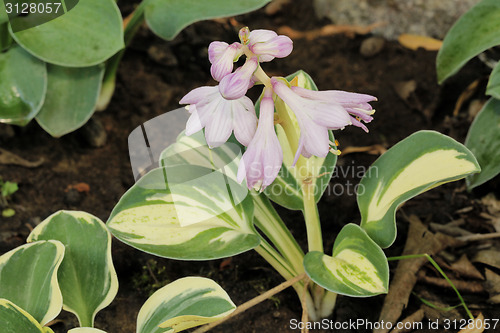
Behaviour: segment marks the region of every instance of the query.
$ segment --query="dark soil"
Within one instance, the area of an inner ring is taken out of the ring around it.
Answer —
[[[19,183],[19,191],[13,195],[11,202],[17,213],[11,218],[0,218],[0,254],[24,243],[31,229],[57,210],[82,210],[93,214],[105,221],[121,196],[134,182],[128,155],[127,138],[131,131],[146,121],[177,107],[179,99],[190,90],[201,85],[212,84],[207,56],[207,46],[212,40],[236,41],[238,29],[227,22],[205,21],[186,28],[173,42],[166,42],[156,37],[145,27],[141,29],[124,58],[119,70],[116,92],[107,111],[98,113],[94,117],[103,123],[109,138],[103,148],[92,148],[83,138],[81,130],[55,140],[33,122],[24,128],[15,128],[15,136],[0,142],[2,148],[30,160],[45,159],[43,165],[37,168],[0,165],[2,179]],[[285,76],[301,68],[312,76],[320,89],[337,89],[367,93],[378,97],[376,118],[369,126],[369,135],[354,127],[335,133],[342,147],[380,144],[389,147],[420,129],[435,129],[463,142],[470,123],[466,103],[458,116],[451,115],[458,96],[473,80],[488,74],[489,70],[479,61],[474,61],[442,87],[437,84],[435,70],[436,52],[407,50],[395,42],[386,42],[381,52],[369,58],[360,54],[361,43],[370,36],[347,37],[341,34],[309,40],[294,40],[294,51],[290,56],[262,66],[268,73]],[[134,332],[138,310],[151,292],[168,282],[187,275],[207,276],[221,284],[237,305],[282,282],[281,277],[254,252],[242,254],[221,265],[222,260],[207,262],[183,262],[159,258],[144,254],[114,240],[113,255],[120,282],[120,290],[114,302],[96,316],[96,327],[111,333]],[[445,223],[463,216],[469,222],[465,228],[474,232],[492,232],[479,214],[485,209],[476,201],[491,191],[498,192],[499,182],[495,180],[469,194],[463,191],[463,181],[437,188],[410,201],[403,209],[406,214],[415,214],[427,222]],[[214,330],[220,332],[290,332],[289,320],[301,318],[300,303],[293,291],[287,290]],[[299,30],[310,30],[328,23],[317,19],[309,1],[295,1],[273,16],[266,15],[263,10],[235,18],[251,28],[277,29],[285,24]],[[331,187],[320,203],[319,209],[322,220],[326,252],[331,250],[336,234],[345,223],[360,221],[353,193],[338,193]],[[384,296],[365,299],[340,298],[332,320],[343,321],[360,318],[377,321]],[[357,153],[339,157],[339,166],[346,168],[368,167],[376,158],[373,154]],[[486,303],[487,295],[465,295],[466,301],[477,305],[487,318],[500,318],[500,309]],[[283,218],[304,247],[305,231],[300,214],[283,211]],[[387,251],[389,255],[400,255],[405,242],[407,223],[400,217],[399,235],[395,245]],[[73,315],[63,312],[61,320],[53,326],[54,332],[64,332],[78,325]],[[408,80],[415,80],[416,90],[404,101],[397,93],[395,87]],[[451,292],[423,285],[451,304],[458,304],[456,296]],[[336,182],[356,184],[360,179],[356,173],[332,179],[332,185]],[[88,193],[73,193],[68,187],[83,182],[91,186]],[[407,314],[421,306],[419,299],[411,298]],[[459,215],[456,210],[472,205],[473,210]],[[126,5],[123,10],[126,15],[132,10],[132,5]],[[474,247],[459,249],[471,255]]]

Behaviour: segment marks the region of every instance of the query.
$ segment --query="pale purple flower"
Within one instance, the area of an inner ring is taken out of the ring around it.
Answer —
[[[261,191],[273,182],[277,176],[282,165],[283,157],[283,153],[274,128],[274,103],[271,89],[266,88],[260,106],[260,113],[258,127],[255,134],[243,156],[238,169],[237,178],[240,183],[246,178],[248,188],[260,187]]]
[[[210,44],[208,50],[209,60],[212,65],[210,69],[212,77],[217,81],[221,81],[223,77],[229,74],[233,71],[233,64],[243,53],[241,44],[236,42],[230,45],[224,42],[215,41]]]
[[[259,62],[267,62],[272,60],[276,57],[279,58],[283,58],[287,56],[292,52],[293,46],[292,40],[288,37],[283,35],[279,35],[275,32],[270,30],[259,29],[257,30],[252,30],[249,35],[248,48],[255,54],[259,56]]]
[[[220,94],[218,85],[210,87],[206,86],[194,89],[182,98],[179,103],[182,104],[189,104],[189,111],[191,115],[188,120],[186,126],[186,135],[191,135],[205,128],[205,135],[207,143],[210,148],[218,147],[227,141],[233,131],[237,140],[242,144],[246,146],[251,142],[256,130],[257,119],[252,101],[246,96],[233,100],[227,100]]]
[[[219,88],[221,95],[225,98],[231,100],[240,98],[244,96],[249,88],[253,86],[254,81],[253,78],[253,74],[258,66],[258,62],[257,57],[251,57],[253,58],[248,58],[243,66],[239,68],[233,73],[227,75],[220,81]]]
[[[367,127],[361,122],[368,123],[372,121],[373,119],[372,115],[375,111],[368,102],[377,101],[376,97],[369,95],[336,90],[322,91],[315,91],[298,87],[291,87],[292,90],[300,96],[311,99],[319,100],[327,102],[330,101],[334,101],[342,106],[351,116],[352,125],[362,128],[365,132],[369,132]]]
[[[348,125],[354,124],[358,126],[363,125],[357,118],[353,118],[350,113],[368,122],[373,118],[369,115],[374,112],[368,102],[377,99],[372,96],[360,94],[356,94],[339,91],[330,91],[318,92],[298,87],[289,88],[287,84],[280,79],[272,77],[271,83],[276,94],[288,105],[295,115],[300,128],[300,136],[297,150],[293,164],[294,166],[301,154],[308,159],[312,155],[325,158],[330,150],[329,129],[342,129]]]

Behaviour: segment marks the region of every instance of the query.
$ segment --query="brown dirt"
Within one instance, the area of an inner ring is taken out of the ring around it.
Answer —
[[[228,24],[209,21],[195,24],[184,31],[173,41],[168,43],[156,37],[147,28],[142,28],[124,58],[119,71],[116,92],[107,111],[95,115],[105,126],[109,142],[102,148],[94,149],[87,144],[79,131],[57,139],[51,138],[34,122],[23,128],[16,128],[16,136],[1,143],[1,147],[30,160],[45,159],[42,167],[30,169],[14,166],[0,166],[0,175],[6,180],[19,182],[19,190],[11,199],[17,214],[11,218],[2,218],[0,225],[0,254],[24,243],[31,228],[51,214],[61,209],[83,210],[93,214],[105,221],[122,194],[134,183],[128,155],[127,138],[130,132],[144,122],[177,107],[179,99],[190,90],[201,85],[211,84],[206,46],[213,40],[234,41],[237,37],[237,29]],[[479,61],[473,61],[458,75],[441,87],[436,84],[435,63],[436,52],[407,50],[396,43],[387,42],[380,54],[367,58],[360,55],[361,42],[370,36],[347,37],[342,34],[311,40],[294,40],[294,53],[287,58],[263,66],[268,73],[284,75],[303,69],[313,77],[320,89],[339,89],[371,94],[378,97],[376,119],[369,125],[370,133],[366,134],[358,128],[350,128],[336,134],[342,147],[381,144],[391,146],[415,131],[422,129],[436,129],[463,142],[470,122],[464,111],[457,117],[451,117],[456,99],[468,84],[488,71]],[[115,301],[97,315],[96,326],[111,333],[134,332],[137,312],[152,290],[151,285],[156,282],[144,266],[152,265],[157,280],[164,283],[188,275],[208,276],[219,282],[238,305],[283,281],[254,251],[234,257],[227,268],[220,270],[220,260],[209,262],[184,262],[162,259],[141,253],[114,240],[113,254],[121,288]],[[470,194],[458,191],[463,182],[440,187],[413,200],[403,208],[407,214],[415,214],[427,221],[444,223],[458,217],[457,209],[473,205],[473,210],[465,215],[469,222],[466,228],[475,232],[490,232],[478,214],[484,209],[475,201],[487,192],[498,191],[498,181],[493,181]],[[301,317],[299,301],[292,291],[288,290],[214,330],[218,332],[289,332],[289,321]],[[275,29],[286,24],[299,31],[317,28],[328,22],[317,20],[309,1],[288,4],[281,12],[269,17],[262,11],[235,18],[253,29],[260,28]],[[345,223],[359,221],[354,195],[331,192],[322,199],[319,208],[322,220],[326,250],[330,251],[336,234]],[[377,321],[384,296],[366,299],[340,298],[332,320],[339,321],[361,318]],[[305,232],[300,215],[282,210],[285,220],[301,243],[305,245]],[[340,157],[339,166],[369,166],[377,157],[365,154],[352,154]],[[486,295],[465,295],[466,300],[478,305],[484,312],[486,318],[500,318],[499,308],[486,304]],[[87,183],[91,188],[72,204],[68,204],[66,188],[81,182]],[[407,102],[402,100],[393,87],[401,81],[416,81],[416,89]],[[388,250],[388,255],[399,255],[404,245],[407,225],[400,222],[399,236],[394,246]],[[52,326],[56,332],[65,332],[77,324],[73,316],[68,313],[61,315],[62,321]],[[444,300],[456,305],[457,300],[451,292],[434,289]],[[359,178],[356,174],[335,181],[358,183]],[[409,313],[420,306],[419,299],[411,299]],[[131,11],[130,3],[123,8],[125,14]],[[460,250],[467,254],[468,247]]]

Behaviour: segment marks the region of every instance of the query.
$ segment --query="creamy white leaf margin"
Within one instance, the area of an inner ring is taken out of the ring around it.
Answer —
[[[386,293],[388,289],[389,271],[387,260],[381,248],[367,235],[365,231],[355,224],[347,224],[341,231],[337,237],[334,246],[332,256],[329,256],[317,251],[310,252],[305,256],[304,263],[306,271],[313,281],[319,285],[333,292],[354,297],[366,297]]]
[[[63,300],[61,291],[58,284],[57,273],[63,259],[65,250],[64,246],[60,241],[41,241],[29,244],[25,244],[14,249],[0,256],[0,274],[14,254],[20,251],[24,251],[28,249],[32,249],[50,244],[56,248],[55,256],[53,260],[50,279],[50,285],[49,296],[47,302],[47,307],[43,316],[40,320],[41,325],[45,325],[56,317],[61,311]],[[26,270],[30,270],[33,274],[34,272],[29,269],[32,267],[26,267]],[[30,286],[25,286],[29,290]],[[30,295],[26,296],[30,298]],[[2,283],[1,279],[0,283]]]
[[[30,234],[27,239],[27,242],[32,242],[46,236],[44,234],[54,218],[60,215],[66,215],[78,223],[83,225],[87,224],[100,227],[107,234],[106,257],[106,262],[107,272],[109,275],[109,286],[106,296],[93,312],[91,318],[93,323],[96,314],[101,310],[109,305],[114,299],[118,291],[118,280],[112,259],[111,247],[112,241],[111,234],[104,223],[97,217],[85,212],[79,211],[71,211],[61,210],[48,217],[37,226]],[[80,317],[76,310],[65,304],[63,299],[62,309],[74,313],[81,322]],[[61,243],[63,246],[68,244]]]
[[[362,218],[361,227],[382,247],[388,247],[394,242],[396,235],[395,214],[399,205],[419,194],[442,184],[463,178],[470,174],[480,172],[480,167],[472,153],[464,146],[451,138],[434,131],[419,131],[398,143],[377,159],[364,175],[358,187],[357,199]]]
[[[177,280],[156,291],[145,303],[139,312],[137,322],[137,333],[179,332],[190,328],[212,322],[227,316],[234,311],[236,307],[228,295],[217,283],[210,279],[201,277],[185,277]],[[219,312],[215,308],[210,308],[210,304],[217,300],[223,304],[223,311]],[[218,312],[208,316],[202,314],[208,312]],[[156,329],[151,330],[152,326]],[[164,329],[157,329],[159,327]]]
[[[48,333],[53,331],[49,328],[45,328],[40,325],[33,316],[9,300],[0,298],[0,322],[2,326],[2,333],[19,333],[19,329],[23,329],[22,333]],[[7,321],[6,317],[10,317],[14,315],[16,321],[15,323]],[[28,325],[28,327],[25,326],[21,327],[12,327],[12,325],[19,325],[21,321],[22,321]]]

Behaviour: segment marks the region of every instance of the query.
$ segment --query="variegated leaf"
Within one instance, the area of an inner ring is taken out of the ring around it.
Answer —
[[[442,184],[463,178],[470,174],[478,172],[480,168],[474,156],[466,147],[449,137],[434,131],[419,131],[398,143],[378,159],[374,163],[368,170],[359,184],[357,200],[362,219],[361,226],[376,243],[383,247],[388,247],[394,242],[396,235],[395,213],[398,206],[413,197],[432,188]]]
[[[45,333],[54,332],[49,328],[45,328],[40,325],[33,316],[12,302],[6,299],[0,298],[0,321],[1,329],[2,333]]]
[[[470,149],[477,159],[481,168],[481,172],[468,176],[466,180],[468,188],[471,189],[484,183],[491,179],[500,173],[500,99],[491,98],[476,116],[469,129],[465,143],[466,147]]]
[[[104,331],[99,329],[87,327],[78,327],[80,328],[75,328],[68,331],[68,333],[107,333]]]
[[[66,246],[65,256],[58,273],[59,284],[62,292],[64,309],[73,313],[78,317],[81,326],[92,327],[96,313],[111,303],[118,291],[118,282],[111,255],[111,235],[102,221],[93,215],[84,212],[74,211],[60,211],[50,216],[36,227],[28,237],[28,242],[40,240],[58,240]]]
[[[175,143],[166,148],[160,155],[159,162],[160,167],[172,167],[186,165],[192,165],[204,167],[208,169],[220,170],[224,174],[232,180],[237,181],[237,173],[238,167],[242,154],[240,146],[235,141],[231,139],[227,142],[219,147],[210,149],[207,145],[203,130],[186,137],[184,130],[178,137]],[[242,192],[243,199],[247,195],[248,191],[244,189],[245,187],[241,186],[242,189],[233,189],[237,192]]]
[[[307,273],[314,282],[326,289],[336,293],[356,297],[366,297],[388,292],[389,272],[387,259],[381,249],[358,225],[352,224],[347,224],[340,232],[335,241],[333,249],[333,253],[331,257],[320,252],[314,251],[307,253],[304,259],[304,266]]]
[[[217,283],[210,279],[199,277],[186,277],[175,281],[156,291],[145,303],[140,310],[137,321],[137,333],[152,333],[179,332],[197,326],[212,322],[220,319],[228,315],[235,310],[236,307],[227,294]]]
[[[319,201],[327,187],[334,171],[337,159],[337,155],[328,154],[326,158],[321,158],[314,156],[308,159],[301,156],[296,167],[291,167],[297,147],[291,147],[290,142],[285,133],[286,132],[281,124],[276,124],[276,130],[284,155],[282,167],[277,178],[264,192],[271,200],[284,207],[294,210],[303,210],[303,200],[302,185],[304,180],[308,180],[312,181],[316,201]],[[312,90],[318,90],[312,78],[302,70],[288,76],[286,80],[291,81],[296,78],[298,86]],[[298,140],[300,132],[299,126],[292,110],[281,101],[277,101],[286,112],[290,120],[288,124],[292,123]],[[330,139],[333,143],[334,137],[330,130]]]
[[[152,170],[138,181],[121,199],[113,211],[107,223],[109,228],[115,237],[128,244],[146,252],[170,258],[193,260],[205,260],[231,256],[251,249],[259,244],[260,240],[252,225],[253,213],[253,202],[245,187],[231,179],[222,169],[211,169],[195,165],[180,164]]]
[[[20,246],[6,253],[0,257],[0,297],[9,300],[29,313],[35,320],[43,325],[55,318],[60,313],[62,306],[62,295],[58,284],[57,273],[59,267],[63,259],[65,247],[58,241],[50,241],[41,241]]]

